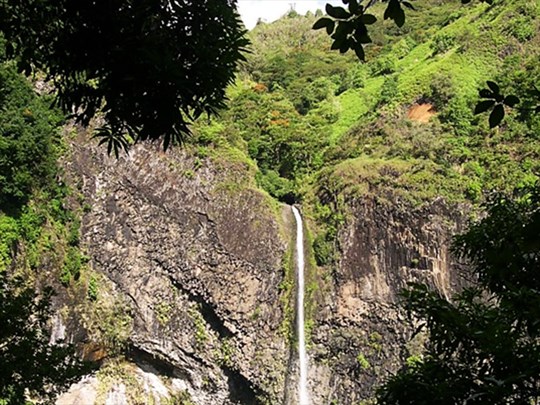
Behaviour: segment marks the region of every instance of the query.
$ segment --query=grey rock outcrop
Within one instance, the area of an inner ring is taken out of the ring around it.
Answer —
[[[313,338],[313,354],[316,366],[313,377],[315,387],[323,385],[328,388],[320,392],[318,403],[330,403],[333,399],[340,403],[354,403],[371,398],[377,385],[390,373],[396,371],[407,357],[420,354],[424,336],[420,335],[411,341],[411,336],[416,326],[413,320],[408,319],[398,304],[400,291],[410,282],[423,282],[438,290],[443,295],[448,295],[462,286],[459,276],[460,266],[450,254],[451,236],[460,231],[463,223],[465,207],[449,207],[441,198],[418,208],[396,201],[391,205],[386,202],[380,202],[370,196],[349,201],[347,220],[339,233],[340,259],[335,268],[325,296],[321,296]]]
[[[92,268],[112,283],[116,292],[125,298],[132,323],[128,339],[131,354],[135,361],[162,364],[173,378],[182,379],[193,401],[199,404],[256,403],[263,398],[275,403],[282,395],[287,366],[289,348],[279,330],[283,318],[279,286],[283,277],[282,258],[287,247],[280,209],[272,205],[268,197],[249,185],[253,175],[245,163],[217,158],[195,163],[194,158],[184,151],[163,153],[149,145],[133,147],[129,155],[117,160],[88,145],[73,147],[71,159],[65,164],[67,171],[78,185],[90,210],[83,218],[82,239],[90,257]]]

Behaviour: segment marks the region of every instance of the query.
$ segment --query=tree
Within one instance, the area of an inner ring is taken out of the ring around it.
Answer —
[[[313,29],[321,29],[325,28],[328,34],[334,40],[331,49],[339,50],[342,54],[352,49],[361,61],[365,60],[364,46],[372,42],[369,33],[369,26],[377,22],[377,19],[375,15],[368,13],[368,9],[378,1],[374,0],[342,0],[347,9],[329,4],[325,6],[327,16],[321,18],[315,22]],[[392,19],[398,27],[402,27],[405,23],[405,8],[412,10],[416,10],[410,1],[402,0],[387,0],[387,5],[384,14],[384,20]],[[479,0],[492,5],[493,0]],[[471,0],[461,0],[462,4],[466,4],[471,2]]]
[[[468,260],[476,283],[455,296],[449,301],[422,285],[415,285],[403,293],[410,318],[420,319],[430,338],[422,360],[406,366],[384,384],[378,391],[379,404],[528,404],[537,403],[540,399],[540,236],[540,184],[531,190],[521,190],[513,196],[498,195],[487,204],[487,216],[455,240],[455,252]]]
[[[57,128],[62,119],[60,111],[49,110],[47,101],[37,96],[27,81],[17,73],[12,66],[5,64],[0,66],[0,103],[2,110],[0,117],[0,210],[4,212],[15,212],[21,208],[35,191],[54,182],[54,177],[57,173],[56,163],[58,152],[54,145],[59,136]]]
[[[16,59],[19,69],[27,74],[44,72],[56,88],[56,104],[86,126],[99,112],[107,122],[97,133],[108,144],[109,152],[127,148],[129,140],[163,139],[165,149],[172,142],[181,142],[189,131],[189,123],[204,113],[212,114],[224,106],[225,88],[233,79],[237,63],[241,60],[248,42],[244,37],[245,30],[236,11],[236,0],[173,1],[163,0],[24,0],[7,0],[0,3],[0,31],[5,38],[8,57]]]
[[[27,395],[36,396],[43,400],[52,400],[58,392],[66,388],[81,376],[86,367],[75,357],[74,347],[67,345],[49,344],[49,332],[47,323],[50,317],[51,289],[46,287],[39,296],[35,293],[34,289],[26,286],[21,278],[11,277],[4,270],[0,274],[0,405],[25,404]]]

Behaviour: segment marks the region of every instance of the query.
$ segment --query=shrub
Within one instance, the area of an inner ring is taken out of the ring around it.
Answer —
[[[379,104],[388,104],[397,100],[400,94],[398,86],[398,79],[396,75],[385,78],[384,82],[381,88],[381,91],[379,99]]]
[[[257,185],[266,191],[272,196],[281,201],[290,202],[294,202],[296,194],[294,183],[290,180],[279,176],[277,172],[273,170],[269,170],[264,172],[261,171],[257,172],[256,177]]]
[[[480,201],[482,194],[482,188],[481,184],[477,181],[471,180],[473,181],[470,181],[466,188],[465,193],[466,198],[467,198],[473,202],[477,202]]]
[[[429,97],[438,111],[443,110],[447,106],[449,101],[455,96],[455,90],[454,85],[451,78],[448,74],[444,73],[439,73],[434,75],[431,81],[430,86],[430,90]]]
[[[452,35],[445,32],[440,32],[435,35],[430,45],[431,50],[433,55],[441,54],[446,52],[450,50],[455,44],[455,37]]]
[[[92,301],[96,301],[98,297],[98,282],[95,276],[91,276],[88,285],[88,298]]]
[[[317,236],[313,242],[313,249],[315,258],[317,265],[322,266],[332,264],[335,260],[335,252],[334,247],[332,241],[328,240],[328,236],[326,233]]]
[[[58,135],[56,128],[60,121],[60,116],[50,110],[47,102],[37,97],[28,83],[9,65],[2,65],[0,69],[0,103],[2,110],[0,117],[0,206],[4,212],[11,210],[19,210],[28,200],[33,191],[53,182],[56,171],[57,152],[54,147],[54,140]]]
[[[516,18],[512,18],[510,25],[508,29],[511,35],[519,41],[521,42],[525,42],[533,38],[536,32],[534,21],[530,18],[525,16],[521,16]]]
[[[82,261],[82,256],[78,248],[69,246],[68,248],[60,276],[60,280],[63,285],[67,286],[70,282],[73,279],[77,280],[79,278],[83,260]]]
[[[18,224],[16,220],[10,217],[4,215],[0,215],[0,272],[4,271],[11,262],[12,256],[12,251],[16,242],[19,237],[19,229]]]
[[[385,55],[374,60],[371,65],[371,70],[373,75],[376,76],[390,74],[394,73],[396,70],[397,58],[393,55]]]

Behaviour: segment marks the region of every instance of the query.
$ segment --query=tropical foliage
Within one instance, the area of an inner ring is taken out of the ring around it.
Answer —
[[[56,103],[67,113],[71,113],[79,122],[86,124],[100,112],[107,122],[97,133],[116,155],[121,148],[127,148],[129,140],[162,139],[165,149],[172,142],[180,142],[189,131],[188,122],[204,113],[214,113],[216,109],[223,106],[225,86],[232,81],[237,64],[247,43],[234,1],[220,0],[169,2],[151,0],[137,1],[39,1],[22,2],[16,1],[3,1],[0,5],[0,31],[5,37],[8,57],[16,58],[19,69],[27,74],[34,72],[44,72],[57,90]]]

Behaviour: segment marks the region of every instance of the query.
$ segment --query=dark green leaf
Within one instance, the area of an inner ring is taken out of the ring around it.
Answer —
[[[487,84],[489,88],[494,92],[492,93],[498,94],[500,93],[500,89],[498,85],[494,82],[492,81],[487,81]]]
[[[343,19],[343,20],[347,19],[351,17],[351,14],[347,12],[344,8],[340,7],[335,7],[329,4],[326,4],[326,10],[327,14],[334,18],[339,19]]]
[[[323,17],[316,21],[313,26],[312,29],[316,30],[324,28],[333,23],[333,20],[329,19],[331,18]]]
[[[326,26],[326,31],[328,35],[330,35],[334,32],[335,24],[335,23],[332,19],[330,24]]]
[[[376,22],[377,20],[375,16],[370,14],[364,14],[361,18],[361,20],[364,24],[369,25],[370,25]]]
[[[340,21],[335,31],[334,35],[334,39],[343,38],[343,39],[347,38],[348,35],[352,33],[355,28],[355,24],[349,21]]]
[[[357,1],[358,0],[350,0],[348,9],[351,14],[358,14],[358,13],[361,9]]]
[[[356,43],[354,47],[353,48],[358,59],[362,61],[365,61],[365,54],[362,46],[360,43]]]
[[[480,97],[485,98],[494,98],[495,94],[490,91],[491,90],[485,89],[481,89],[479,92]]]
[[[366,44],[367,43],[371,43],[372,41],[368,34],[368,32],[365,26],[359,26],[356,30],[354,34],[354,37],[358,43]]]
[[[497,126],[501,123],[504,118],[505,113],[504,108],[502,104],[497,104],[491,113],[489,119],[489,124],[490,128],[493,128]]]
[[[495,103],[495,101],[493,100],[485,100],[480,102],[476,105],[476,107],[474,113],[475,114],[479,114],[484,112],[490,109]]]
[[[404,25],[405,21],[405,14],[402,8],[400,7],[398,11],[396,13],[394,20],[396,24],[398,27],[402,27]]]
[[[399,0],[390,0],[386,9],[384,13],[384,19],[391,19],[395,22],[398,27],[403,27],[405,20],[405,14],[400,4]]]
[[[391,19],[393,15],[394,11],[393,10],[394,6],[394,2],[391,0],[388,4],[385,10],[383,17],[386,21],[386,19]]]
[[[350,41],[348,40],[344,40],[339,49],[340,53],[346,53],[350,48]]]
[[[331,49],[334,50],[340,49],[344,41],[343,37],[338,39],[335,39],[331,46]]]
[[[515,105],[519,104],[520,100],[517,96],[513,95],[508,95],[504,100],[504,104],[510,107],[514,107]]]

